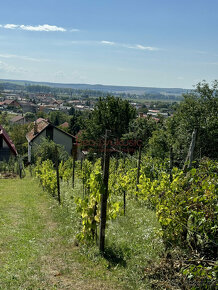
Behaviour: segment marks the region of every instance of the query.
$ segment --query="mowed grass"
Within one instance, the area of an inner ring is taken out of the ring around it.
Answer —
[[[83,255],[88,256],[89,260],[104,266],[112,273],[113,277],[123,285],[124,285],[124,289],[152,289],[150,281],[146,278],[145,268],[158,261],[163,254],[164,248],[160,233],[160,226],[157,220],[155,212],[146,207],[145,202],[141,201],[134,197],[127,194],[126,215],[119,216],[114,220],[107,221],[106,235],[105,252],[104,256],[100,255],[97,245],[90,246],[80,244],[79,250]],[[78,223],[78,218],[75,214],[75,205],[73,202],[73,197],[82,196],[82,186],[80,181],[76,178],[76,185],[74,189],[66,183],[61,185],[65,208],[67,208],[68,213],[64,219],[69,218],[75,225],[76,234],[80,229],[81,227]],[[117,195],[117,200],[122,201],[122,197]]]
[[[96,263],[90,260],[84,255],[79,252],[78,247],[74,245],[74,227],[67,208],[63,208],[52,198],[40,188],[38,182],[29,177],[22,179],[14,179],[0,180],[0,289],[122,289],[121,283],[113,275],[102,262]]]
[[[131,197],[127,197],[127,203],[126,216],[121,216],[109,222],[106,231],[106,249],[104,257],[100,254],[96,245],[89,246],[78,243],[75,238],[81,227],[81,220],[76,210],[76,206],[73,201],[75,196],[81,193],[82,189],[80,181],[76,179],[76,186],[73,191],[71,184],[61,183],[62,206],[58,205],[57,201],[42,190],[37,180],[28,176],[23,179],[0,180],[0,289],[77,289],[150,289],[149,282],[145,278],[145,269],[148,264],[158,259],[163,249],[162,241],[157,233],[159,226],[154,212],[147,209],[143,203]]]

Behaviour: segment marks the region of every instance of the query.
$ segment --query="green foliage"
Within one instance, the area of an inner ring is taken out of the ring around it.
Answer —
[[[8,113],[5,111],[3,111],[0,115],[0,124],[5,127],[6,126],[8,125]]]
[[[90,120],[87,120],[86,128],[80,138],[80,139],[84,141],[84,147],[96,147],[97,145],[92,143],[98,142],[103,138],[106,129],[110,131],[110,139],[120,138],[123,134],[128,132],[128,127],[131,120],[135,118],[136,112],[133,106],[126,100],[124,100],[110,96],[104,99],[100,98],[95,107],[93,112],[91,113]],[[101,150],[101,144],[100,147]]]
[[[28,121],[32,122],[36,119],[36,115],[34,113],[28,112],[25,114],[25,118],[27,122]]]
[[[40,161],[42,160],[38,160],[36,163],[36,165],[34,171],[36,176],[39,180],[44,189],[53,196],[55,196],[57,192],[57,184],[56,173],[54,169],[54,166],[51,160],[46,160],[42,162]]]
[[[69,116],[63,112],[59,111],[53,111],[55,112],[51,112],[49,115],[49,119],[51,123],[55,126],[58,126],[67,121],[68,123],[69,119]]]
[[[51,140],[46,139],[48,138],[43,138],[39,145],[34,146],[33,149],[33,161],[36,161],[38,157],[42,161],[44,161],[48,159],[52,161],[54,164],[58,159],[58,162],[67,160],[69,157],[69,156],[62,146],[58,144],[57,144]]]
[[[97,228],[97,224],[99,224],[100,220],[100,206],[101,195],[104,191],[102,175],[101,168],[99,160],[94,166],[90,172],[88,166],[85,166],[87,170],[83,170],[83,177],[86,182],[86,187],[90,188],[86,196],[82,198],[77,198],[75,201],[77,205],[77,211],[81,214],[82,220],[82,232],[77,235],[80,240],[93,240]],[[86,161],[86,165],[88,165],[87,163]]]
[[[123,137],[124,140],[131,140],[135,141],[140,140],[145,147],[147,146],[148,142],[148,141],[152,135],[153,131],[157,128],[157,125],[155,120],[149,117],[147,118],[138,118],[131,121],[129,125],[129,133],[124,134]]]
[[[163,238],[167,247],[174,246],[178,246],[190,248],[212,258],[217,250],[217,215],[217,200],[218,194],[217,187],[218,183],[217,174],[218,170],[217,163],[209,160],[203,160],[198,169],[193,168],[186,175],[180,170],[174,168],[173,175],[173,180],[171,184],[169,174],[165,171],[160,171],[158,178],[153,180],[144,174],[141,175],[139,188],[140,188],[139,196],[143,199],[152,204],[156,209],[157,216],[162,227]]]
[[[95,236],[97,232],[97,228],[100,222],[100,208],[101,196],[104,192],[105,188],[104,188],[102,171],[101,166],[101,162],[99,158],[92,167],[89,161],[84,162],[83,169],[82,177],[86,187],[86,192],[85,196],[76,199],[75,201],[77,205],[77,211],[81,214],[82,220],[82,231],[78,235],[78,239],[88,241],[93,241]],[[120,202],[117,201],[112,194],[110,186],[109,187],[109,192],[107,214],[107,219],[115,219],[121,211]]]
[[[22,155],[23,157],[26,153],[27,155],[28,147],[28,143],[26,137],[27,132],[32,128],[27,124],[22,125],[18,124],[15,125],[11,126],[9,130],[10,136],[17,150],[18,154]]]
[[[168,155],[171,146],[173,149],[175,163],[179,166],[183,165],[190,144],[192,132],[196,127],[197,131],[197,137],[194,158],[198,160],[205,156],[211,158],[217,158],[218,136],[218,120],[217,116],[218,112],[218,81],[215,81],[210,87],[208,83],[204,82],[197,84],[195,91],[193,91],[184,95],[184,99],[176,108],[173,116],[165,120],[160,128],[154,132],[149,142],[150,146],[150,152],[152,156],[160,157],[162,158]]]
[[[78,113],[75,114],[74,113],[70,119],[69,131],[74,137],[82,128],[83,130],[83,126],[84,120],[80,114]]]
[[[70,158],[65,161],[65,162],[62,160],[59,166],[59,175],[62,180],[63,178],[63,182],[64,181],[70,182],[68,181],[72,178],[73,170],[73,162],[72,158]]]

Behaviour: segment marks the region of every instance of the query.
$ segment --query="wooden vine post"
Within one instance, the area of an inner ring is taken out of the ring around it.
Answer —
[[[74,189],[75,179],[75,164],[76,156],[77,150],[76,152],[77,149],[76,144],[73,144],[73,166],[72,181],[72,186]]]
[[[104,192],[102,193],[101,200],[101,204],[100,223],[100,231],[99,248],[100,252],[104,252],[105,246],[105,233],[106,223],[107,209],[108,189],[109,170],[110,158],[110,154],[109,149],[107,145],[108,133],[111,131],[107,130],[106,129],[105,136],[104,149],[104,153],[103,172],[103,176]]]
[[[23,168],[22,159],[21,156],[18,160],[19,172],[19,176],[21,180],[22,178],[22,172]]]
[[[183,171],[187,169],[190,169],[192,165],[194,153],[194,150],[196,141],[197,133],[197,129],[195,128],[192,133],[192,137],[190,145],[187,156],[185,162],[185,163],[183,167]]]
[[[171,146],[170,149],[170,166],[169,164],[170,170],[170,182],[172,182],[173,177],[172,176],[173,162],[173,150]]]
[[[141,161],[141,155],[142,145],[140,145],[139,148],[139,155],[138,160],[137,175],[136,190],[138,193],[138,186],[140,177],[140,173]]]
[[[125,217],[126,211],[126,190],[124,190],[123,195],[123,203],[124,215]],[[125,170],[125,165],[126,161],[125,163],[126,159],[124,154],[124,168]]]
[[[61,204],[60,191],[60,185],[59,170],[59,159],[58,148],[56,144],[55,151],[55,164],[56,172],[57,184],[57,188],[58,200],[59,204]]]

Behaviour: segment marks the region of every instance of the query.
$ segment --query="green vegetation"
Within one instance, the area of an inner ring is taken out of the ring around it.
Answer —
[[[122,288],[103,262],[95,263],[89,260],[77,250],[73,238],[75,231],[73,220],[69,216],[66,208],[61,210],[58,208],[57,203],[43,193],[41,188],[29,177],[24,178],[26,179],[1,180],[0,185],[0,212],[1,216],[0,229],[1,233],[0,240],[1,248],[0,257],[0,289],[67,289],[89,289],[90,284],[94,289],[113,289]]]
[[[218,200],[218,167],[217,163],[218,131],[217,115],[218,109],[218,84],[216,80],[211,87],[205,82],[198,84],[195,91],[185,95],[183,101],[174,107],[174,114],[169,118],[159,117],[155,120],[150,117],[136,119],[136,112],[127,100],[113,97],[101,98],[97,103],[93,112],[86,116],[71,110],[70,125],[69,132],[75,134],[79,132],[82,147],[89,151],[87,159],[80,162],[66,156],[61,148],[46,139],[37,149],[35,166],[33,171],[48,196],[39,194],[39,200],[44,199],[48,206],[44,205],[48,212],[41,215],[57,223],[58,239],[63,241],[62,252],[73,244],[77,247],[76,253],[71,247],[73,258],[78,262],[80,258],[85,263],[98,264],[91,275],[86,272],[89,278],[103,280],[108,289],[112,287],[130,289],[216,289],[218,267],[216,259],[218,240],[217,204]],[[107,222],[105,247],[101,248],[101,227],[103,218],[102,210],[105,204],[105,214]],[[57,124],[65,116],[59,113],[54,113],[50,115]],[[34,286],[41,287],[41,281],[48,281],[39,272],[36,277],[41,277]],[[31,181],[29,176],[19,183]],[[27,199],[31,205],[31,194]],[[32,249],[33,255],[39,249]],[[24,201],[21,208],[27,207]],[[65,257],[68,264],[68,253]],[[108,279],[112,280],[108,287]],[[63,277],[68,274],[63,271]],[[60,204],[58,208],[56,198]],[[35,207],[41,208],[39,203]],[[27,226],[22,224],[23,230]]]
[[[192,289],[210,289],[216,280],[217,265],[214,259],[217,252],[217,200],[218,194],[217,189],[218,181],[217,174],[218,170],[217,163],[209,160],[203,160],[198,169],[193,168],[187,174],[175,167],[170,176],[168,163],[143,156],[142,160],[140,181],[136,190],[136,177],[137,169],[135,160],[131,158],[127,160],[111,160],[109,186],[109,192],[107,218],[109,222],[106,249],[103,256],[120,266],[125,266],[125,271],[133,272],[133,264],[139,262],[134,272],[138,280],[133,279],[131,275],[127,279],[138,288],[142,278],[142,268],[146,266],[152,255],[157,261],[157,253],[161,254],[156,243],[152,244],[156,252],[150,251],[151,239],[161,243],[161,249],[165,248],[166,253],[172,252],[172,261],[175,259],[181,263],[181,267],[176,270],[180,272],[180,277],[175,278],[177,285],[181,284],[185,287],[195,287]],[[100,198],[104,189],[100,163],[99,159],[93,166],[88,160],[84,164],[82,171],[77,163],[76,171],[77,187],[72,191],[68,187],[62,191],[63,203],[68,205],[73,201],[76,205],[77,212],[81,215],[82,223],[78,228],[77,239],[82,246],[85,242],[86,248],[92,256],[95,242],[99,234]],[[57,196],[55,172],[51,163],[45,162],[36,166],[36,173],[42,185],[52,196]],[[147,214],[154,215],[148,208],[154,209],[161,228],[149,217],[149,235],[143,240],[144,233],[147,229],[144,224]],[[70,163],[66,166],[62,165],[60,175],[69,185],[72,174],[72,168],[68,171]],[[136,235],[137,239],[131,236],[131,241],[125,241],[127,233]],[[124,214],[124,193],[125,195],[125,213],[127,203],[127,218]],[[133,248],[138,251],[136,257],[133,256]],[[135,212],[141,212],[141,216],[137,215],[131,215]],[[158,278],[155,280],[164,280],[163,275]],[[143,252],[142,249],[148,247],[148,252]],[[131,228],[135,218],[135,229]],[[144,223],[139,223],[140,217]],[[145,285],[150,282],[145,279]],[[139,255],[139,260],[135,258]],[[83,182],[83,188],[80,187]],[[121,231],[122,235],[117,233]],[[146,245],[149,240],[149,246]]]

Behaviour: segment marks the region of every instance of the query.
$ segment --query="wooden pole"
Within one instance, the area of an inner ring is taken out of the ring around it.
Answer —
[[[72,180],[72,186],[74,189],[75,179],[75,153],[73,156],[73,167]]]
[[[126,213],[126,191],[124,191],[123,199],[124,205],[124,217]]]
[[[140,177],[140,173],[141,161],[141,149],[142,149],[140,145],[139,150],[138,164],[137,173],[137,178],[136,187],[136,191],[138,191],[138,186]]]
[[[173,151],[171,146],[170,149],[170,182],[172,182],[172,176],[173,162]]]
[[[108,189],[109,170],[110,156],[109,148],[107,148],[107,142],[109,130],[106,130],[105,135],[104,154],[103,176],[104,191],[101,197],[101,205],[100,224],[100,233],[99,246],[99,250],[102,252],[104,252],[105,246],[105,235],[106,221],[107,209]]]
[[[56,169],[56,174],[57,182],[57,186],[58,200],[59,204],[61,204],[60,191],[60,186],[59,171],[59,160],[58,149],[56,145],[55,149],[56,148],[55,152],[56,154],[56,167],[55,165]]]
[[[187,169],[185,168],[189,169],[191,168],[193,159],[195,145],[196,141],[197,134],[197,130],[196,128],[193,130],[192,137],[190,145],[187,156],[185,162],[184,167],[183,165],[183,170]]]

